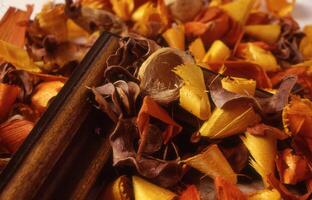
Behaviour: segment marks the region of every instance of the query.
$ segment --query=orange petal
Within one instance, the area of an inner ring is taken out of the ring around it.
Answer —
[[[198,191],[196,187],[194,186],[196,185],[189,185],[181,194],[179,198],[179,200],[200,200],[200,196]]]
[[[216,177],[215,180],[216,200],[247,200],[247,196],[243,194],[243,193],[236,185],[232,183],[227,181],[221,177]]]
[[[295,4],[295,0],[266,0],[267,7],[269,11],[270,11],[274,14],[281,16],[281,17],[290,15],[292,12]]]
[[[139,131],[142,137],[143,130],[144,131],[150,122],[150,117],[156,118],[157,119],[167,124],[167,127],[163,134],[164,143],[168,143],[168,141],[182,130],[182,127],[175,122],[161,106],[160,106],[153,100],[148,96],[144,97],[143,103],[138,115],[137,119],[137,123]]]

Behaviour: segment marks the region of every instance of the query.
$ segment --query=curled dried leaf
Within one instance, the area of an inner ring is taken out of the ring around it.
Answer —
[[[148,58],[142,65],[139,70],[138,76],[141,81],[140,86],[144,93],[149,96],[156,101],[163,104],[167,104],[179,98],[179,89],[182,83],[181,79],[172,71],[176,66],[183,64],[193,64],[194,62],[192,57],[186,53],[177,49],[169,48],[161,48],[156,51],[151,55]]]
[[[135,199],[138,200],[144,199],[157,200],[161,199],[162,200],[172,200],[176,199],[177,195],[169,190],[162,188],[143,179],[137,176],[133,176],[132,178],[134,194]]]
[[[281,140],[287,139],[290,136],[283,131],[275,127],[274,127],[261,123],[262,124],[258,124],[252,127],[247,128],[247,132],[255,136],[264,136],[268,134],[269,134],[275,137],[276,139]]]
[[[236,183],[237,181],[237,177],[230,165],[220,150],[217,145],[213,144],[215,145],[210,145],[207,149],[200,153],[183,161],[187,164],[212,178],[217,178],[218,176],[222,176],[226,180],[231,183]]]

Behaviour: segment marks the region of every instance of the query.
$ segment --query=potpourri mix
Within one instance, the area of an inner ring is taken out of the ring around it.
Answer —
[[[67,0],[62,4],[47,3],[34,19],[30,20],[33,7],[28,5],[27,12],[10,8],[2,19],[0,25],[1,82],[0,87],[0,148],[1,152],[0,167],[3,168],[26,137],[38,119],[65,83],[67,79],[102,32],[110,32],[121,36],[117,51],[108,58],[102,86],[89,86],[94,96],[96,108],[106,113],[114,127],[109,137],[112,150],[112,164],[116,172],[116,177],[102,192],[101,199],[201,200],[213,199],[264,200],[269,199],[302,200],[311,198],[312,184],[312,24],[301,29],[291,14],[296,1],[280,0],[136,0]]]

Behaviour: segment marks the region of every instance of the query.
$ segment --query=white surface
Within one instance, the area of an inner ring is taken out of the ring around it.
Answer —
[[[303,26],[306,24],[312,24],[312,0],[297,0],[296,2],[296,6],[293,13],[294,18],[298,21],[299,21],[300,25]],[[4,15],[3,14],[9,6],[13,6],[21,9],[25,9],[25,5],[28,4],[35,4],[34,13],[36,13],[41,10],[42,5],[48,0],[0,0],[0,16]],[[64,0],[52,0],[55,2],[64,2]]]

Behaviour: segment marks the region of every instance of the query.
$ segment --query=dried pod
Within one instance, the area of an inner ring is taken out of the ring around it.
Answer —
[[[237,177],[230,165],[220,150],[217,145],[213,144],[201,153],[185,160],[184,161],[186,164],[213,178],[220,176],[224,177],[224,179],[232,183],[236,183],[237,181]]]
[[[275,189],[269,190],[271,189],[263,189],[265,190],[261,190],[256,192],[249,195],[248,196],[248,200],[280,200],[281,198],[281,196],[279,192]]]
[[[246,21],[252,9],[250,9],[254,6],[255,0],[236,0],[221,6],[221,8],[225,11],[234,19],[242,24],[244,24]]]
[[[177,66],[183,64],[193,64],[194,62],[193,58],[188,54],[184,52],[177,49],[169,48],[162,48],[157,50],[151,55],[148,58],[142,65],[139,70],[138,77],[141,81],[140,86],[144,93],[159,103],[167,104],[179,98],[179,89],[183,81],[178,77],[171,71]]]
[[[31,98],[31,101],[32,105],[37,111],[41,113],[45,111],[47,108],[49,104],[51,99],[56,96],[61,89],[63,87],[64,83],[60,81],[52,81],[50,82],[44,82],[40,84],[37,86],[35,91]]]
[[[226,90],[233,92],[237,94],[243,94],[247,95],[254,96],[255,91],[256,87],[256,81],[249,79],[240,78],[236,77],[233,77],[229,78],[225,78],[221,80],[222,87]]]
[[[166,30],[162,35],[164,39],[165,39],[169,46],[170,47],[179,49],[183,51],[185,48],[185,35],[184,26],[180,24],[181,25],[175,25],[169,29]]]
[[[215,108],[211,116],[202,126],[199,131],[201,136],[207,137],[215,139],[228,137],[243,132],[250,126],[257,124],[261,119],[260,117],[248,103],[240,101],[234,101],[227,104],[221,108]]]
[[[276,71],[280,69],[280,67],[277,63],[277,61],[276,59],[271,52],[264,49],[260,47],[260,46],[253,43],[247,43],[246,47],[239,53],[239,55],[248,61],[254,62],[255,63],[262,67],[265,71]]]
[[[200,11],[203,8],[204,4],[204,0],[191,0],[193,1],[187,0],[174,0],[172,1],[166,0],[167,6],[168,6],[171,13],[174,18],[179,20],[183,22],[189,21],[193,19]]]
[[[177,198],[176,194],[164,188],[162,188],[143,179],[139,177],[135,176],[132,177],[132,181],[133,187],[135,200],[173,200]]]
[[[263,25],[251,25],[245,26],[245,33],[255,38],[256,39],[261,40],[270,44],[276,43],[279,38],[281,31],[281,26],[277,24],[267,24]]]
[[[219,40],[215,40],[217,41],[214,41],[207,53],[205,55],[202,61],[205,62],[220,62],[224,61],[230,57],[231,53],[230,49],[221,41]]]
[[[246,131],[245,136],[240,137],[245,145],[248,149],[252,157],[250,161],[251,166],[260,174],[263,179],[264,184],[268,187],[267,179],[267,175],[272,174],[274,174],[275,170],[275,159],[277,152],[277,145],[276,141],[277,141],[274,135],[268,134],[267,134],[263,136],[256,136],[247,132]]]
[[[100,199],[107,200],[105,199],[114,200],[131,200],[133,195],[133,193],[131,183],[128,177],[126,176],[120,176],[115,180],[105,189],[103,193],[99,199]]]
[[[1,110],[0,115],[0,121],[3,121],[7,116],[9,112],[10,112],[13,105],[20,92],[20,88],[16,86],[12,85],[4,84],[5,83],[0,83],[0,106]]]
[[[0,143],[1,143],[12,153],[14,153],[19,147],[21,145],[32,129],[34,125],[33,122],[32,122],[25,120],[16,119],[14,120],[8,121],[0,125]]]
[[[198,38],[192,42],[189,46],[189,50],[194,57],[197,63],[201,62],[203,59],[205,55],[205,47],[201,38]]]
[[[210,102],[207,93],[204,78],[203,72],[202,72],[201,68],[193,64],[187,64],[185,65],[181,65],[175,68],[174,67],[174,72],[183,79],[184,83],[180,90],[180,105],[185,109],[197,117],[202,120],[206,120],[210,117],[211,113],[210,106]]]

